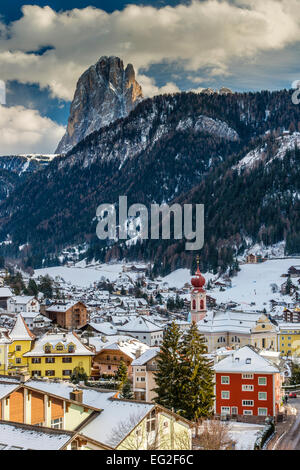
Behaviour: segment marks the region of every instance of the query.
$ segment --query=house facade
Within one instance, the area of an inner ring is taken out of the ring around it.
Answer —
[[[132,362],[133,378],[133,388],[134,398],[137,400],[151,402],[155,399],[156,393],[152,390],[154,390],[156,386],[154,373],[157,371],[157,365],[156,358],[159,354],[160,348],[154,347],[146,351],[139,357]]]
[[[35,342],[31,350],[23,355],[24,360],[27,361],[29,374],[33,377],[47,377],[63,379],[69,379],[76,367],[84,370],[88,377],[91,375],[91,365],[94,352],[80,341],[79,337],[74,333],[48,332]]]
[[[40,309],[40,304],[38,300],[34,297],[32,296],[13,296],[7,300],[7,309],[8,313],[12,313],[16,314],[21,313],[39,313]]]
[[[62,328],[70,330],[78,329],[86,325],[88,321],[88,315],[86,306],[81,302],[71,302],[67,304],[56,304],[51,306],[46,309],[46,314],[49,319]]]
[[[96,378],[102,375],[115,375],[120,365],[121,361],[123,361],[127,367],[129,377],[132,378],[132,362],[135,358],[140,356],[143,352],[149,349],[149,347],[140,341],[134,339],[130,339],[126,341],[121,340],[109,343],[96,353],[93,359],[92,376]]]
[[[115,392],[105,392],[85,387],[77,387],[71,384],[62,384],[58,382],[38,380],[28,380],[24,383],[10,382],[0,382],[0,423],[1,445],[11,445],[10,438],[12,431],[15,437],[14,446],[19,449],[48,450],[150,450],[190,450],[192,446],[192,423],[170,411],[158,405],[118,399]]]
[[[215,376],[215,412],[217,415],[234,416],[239,416],[246,420],[250,421],[254,419],[263,421],[267,417],[276,417],[279,412],[282,398],[282,377],[278,368],[272,363],[254,351],[251,347],[245,346],[229,355],[214,366]]]

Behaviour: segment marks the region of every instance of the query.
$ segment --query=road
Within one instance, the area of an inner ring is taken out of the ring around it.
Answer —
[[[285,431],[276,442],[273,447],[273,450],[300,450],[300,399],[298,393],[298,398],[294,399],[289,399],[289,403],[288,403],[290,410],[292,414],[289,418],[286,424],[286,429]]]

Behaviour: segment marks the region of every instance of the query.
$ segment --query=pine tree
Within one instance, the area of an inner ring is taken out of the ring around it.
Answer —
[[[119,386],[119,390],[122,391],[124,386],[128,380],[128,372],[127,367],[123,359],[120,362],[119,368],[118,369],[116,373],[116,379],[120,382]]]
[[[179,327],[173,322],[171,326],[166,331],[159,355],[157,357],[157,370],[154,374],[155,381],[157,387],[153,390],[157,396],[155,399],[156,403],[160,404],[169,409],[177,410],[179,401],[182,391],[182,383],[180,375],[181,362],[180,355],[180,339],[181,335]]]
[[[183,338],[181,351],[182,355],[181,377],[183,390],[183,398],[180,402],[180,408],[179,413],[186,418],[196,422],[202,417],[207,417],[211,415],[214,401],[214,393],[213,372],[205,355],[208,351],[204,341],[204,337],[200,334],[195,323],[193,323],[187,333]]]
[[[131,385],[129,381],[127,380],[125,384],[123,386],[122,390],[120,394],[120,398],[127,399],[131,399],[133,398],[133,394],[131,390]]]

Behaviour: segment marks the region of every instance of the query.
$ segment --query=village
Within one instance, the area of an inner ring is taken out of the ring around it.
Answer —
[[[3,269],[0,274],[0,447],[12,449],[123,450],[169,449],[182,450],[210,448],[215,450],[228,449],[252,450],[256,448],[275,448],[287,427],[297,422],[300,405],[297,398],[300,353],[300,259],[266,259],[259,255],[249,254],[240,264],[237,276],[201,274],[198,260],[195,274],[181,269],[163,278],[153,279],[148,264],[118,264],[85,267],[82,263],[73,263],[64,267],[38,270],[32,275]],[[213,405],[209,418],[195,422],[178,413],[170,406],[164,406],[157,396],[157,374],[161,365],[161,353],[169,331],[175,328],[183,339],[188,335],[194,324],[205,346],[205,359],[213,375]],[[216,426],[223,426],[224,441],[217,449],[213,439]],[[211,439],[201,439],[206,433]]]

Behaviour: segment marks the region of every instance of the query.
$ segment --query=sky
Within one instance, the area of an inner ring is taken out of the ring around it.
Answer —
[[[112,0],[88,1],[44,1],[0,0],[0,79],[6,83],[6,106],[0,98],[0,155],[23,153],[53,153],[65,129],[71,102],[79,76],[103,55],[115,55],[121,57],[125,64],[133,63],[145,96],[153,96],[160,93],[187,90],[198,92],[207,87],[218,89],[224,85],[236,91],[291,88],[293,82],[300,79],[300,0],[170,0],[116,1]]]

